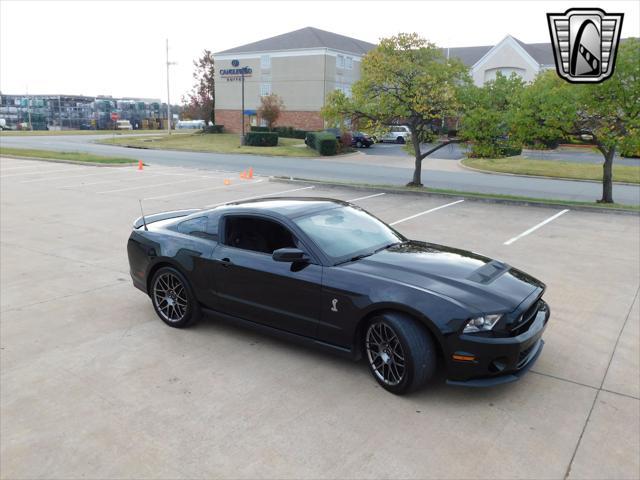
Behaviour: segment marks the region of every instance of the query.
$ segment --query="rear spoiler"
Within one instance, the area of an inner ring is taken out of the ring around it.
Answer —
[[[200,209],[187,209],[185,210],[180,210],[164,212],[159,213],[150,215],[145,215],[143,222],[143,217],[139,217],[134,221],[133,226],[134,229],[137,229],[143,226],[146,221],[147,226],[152,223],[173,218],[177,218],[187,216],[202,210]]]

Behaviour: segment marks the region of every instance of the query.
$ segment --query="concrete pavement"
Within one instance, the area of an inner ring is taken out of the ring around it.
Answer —
[[[0,159],[0,287],[0,478],[329,478],[438,478],[529,479],[602,478],[637,479],[640,475],[640,353],[639,330],[640,224],[637,216],[570,211],[527,235],[523,234],[556,214],[558,209],[477,203],[469,200],[435,210],[450,201],[417,195],[369,195],[361,191],[302,187],[263,180],[241,181],[234,174],[230,187],[223,184],[226,173],[153,165],[138,173],[133,166],[113,169]],[[547,282],[546,298],[553,309],[543,353],[531,371],[517,383],[489,389],[450,388],[439,381],[415,395],[397,398],[378,387],[363,363],[352,362],[210,319],[184,331],[169,328],[156,317],[148,298],[131,286],[125,248],[132,220],[139,215],[138,198],[143,198],[147,212],[207,205],[265,195],[325,196],[353,200],[410,237],[474,250],[503,260]]]
[[[120,155],[140,159],[149,164],[221,170],[234,172],[252,165],[256,171],[263,175],[286,176],[319,180],[333,180],[374,184],[387,184],[404,185],[412,178],[412,160],[401,157],[382,159],[383,164],[368,161],[368,156],[351,156],[348,162],[335,157],[323,158],[304,158],[276,157],[236,154],[223,154],[135,149],[90,143],[103,136],[50,136],[0,137],[2,146],[70,151],[82,151],[105,155]],[[426,187],[486,193],[591,202],[601,197],[601,184],[594,182],[580,182],[560,180],[525,178],[501,175],[492,175],[466,171],[428,170],[429,158],[423,162],[425,169],[422,181]],[[614,185],[613,193],[615,202],[632,205],[640,205],[640,186]]]

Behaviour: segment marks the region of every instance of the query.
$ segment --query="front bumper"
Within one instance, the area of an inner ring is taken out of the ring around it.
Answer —
[[[536,316],[529,329],[519,335],[512,337],[486,337],[464,334],[452,336],[449,340],[449,352],[474,357],[474,361],[456,361],[450,357],[448,363],[448,384],[463,386],[477,387],[492,386],[516,381],[529,370],[540,356],[544,343],[541,337],[546,327],[550,314],[550,310],[547,304],[543,302],[543,307],[537,312]]]

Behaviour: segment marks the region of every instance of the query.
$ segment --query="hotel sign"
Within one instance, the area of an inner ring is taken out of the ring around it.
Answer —
[[[242,77],[250,77],[252,74],[252,70],[249,66],[239,67],[239,60],[232,60],[231,64],[233,68],[221,69],[219,71],[220,76],[227,81],[241,81]]]

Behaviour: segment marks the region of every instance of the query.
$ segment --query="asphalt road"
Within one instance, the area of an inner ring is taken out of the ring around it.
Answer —
[[[310,179],[342,181],[376,184],[389,184],[404,185],[412,178],[412,167],[407,163],[397,166],[362,164],[366,157],[361,156],[351,159],[301,158],[232,154],[225,154],[135,149],[91,143],[105,137],[101,135],[80,136],[44,136],[4,137],[0,138],[2,146],[68,151],[82,151],[97,154],[127,156],[142,160],[146,163],[165,166],[176,166],[238,172],[251,166],[257,174],[272,176],[286,176]],[[601,184],[594,182],[588,182],[542,179],[461,171],[424,170],[422,180],[425,186],[433,188],[544,198],[591,202],[601,197]],[[616,202],[632,205],[640,205],[640,186],[614,185],[613,197]]]

